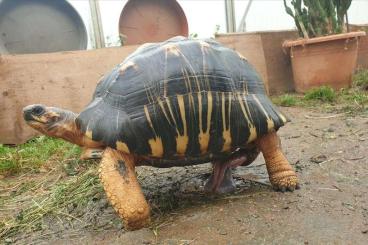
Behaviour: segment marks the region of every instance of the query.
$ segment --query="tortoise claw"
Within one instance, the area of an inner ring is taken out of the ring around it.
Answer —
[[[291,174],[293,175],[285,176],[274,176],[271,180],[272,185],[274,190],[277,191],[284,192],[288,191],[292,192],[296,189],[300,189],[300,186],[298,182],[297,178],[295,174]],[[280,178],[275,178],[275,177],[279,177]]]

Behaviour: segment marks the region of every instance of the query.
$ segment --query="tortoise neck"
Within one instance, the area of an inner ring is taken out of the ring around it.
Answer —
[[[63,123],[59,123],[59,126],[54,128],[56,129],[53,136],[61,138],[67,141],[84,147],[97,148],[102,147],[102,144],[91,139],[85,136],[85,135],[79,128],[76,122],[76,119],[78,115],[73,112],[69,111],[64,111],[64,116]]]

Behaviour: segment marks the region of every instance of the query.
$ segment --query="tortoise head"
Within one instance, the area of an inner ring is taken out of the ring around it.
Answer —
[[[99,147],[103,145],[98,142],[93,141],[85,136],[80,130],[76,122],[77,114],[70,111],[59,108],[53,107],[47,107],[43,105],[39,104],[33,104],[35,105],[30,105],[23,108],[23,116],[27,124],[38,131],[48,136],[59,138],[61,138],[72,143],[82,146],[93,147]]]

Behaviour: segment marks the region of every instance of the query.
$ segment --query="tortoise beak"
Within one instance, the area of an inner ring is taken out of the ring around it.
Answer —
[[[40,118],[46,111],[46,107],[42,105],[38,104],[34,104],[36,105],[30,105],[23,108],[23,116],[25,120],[25,121],[29,122],[30,121],[35,121],[39,122],[44,123],[42,119]]]

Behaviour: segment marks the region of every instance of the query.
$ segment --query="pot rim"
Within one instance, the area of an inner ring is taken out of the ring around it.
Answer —
[[[283,45],[281,45],[285,48],[288,48],[302,45],[302,46],[310,44],[318,43],[336,40],[343,39],[357,38],[358,37],[364,36],[367,34],[363,31],[357,31],[355,32],[343,33],[339,34],[335,34],[326,36],[312,38],[306,39],[308,38],[302,38],[295,40],[290,40],[284,41]]]

